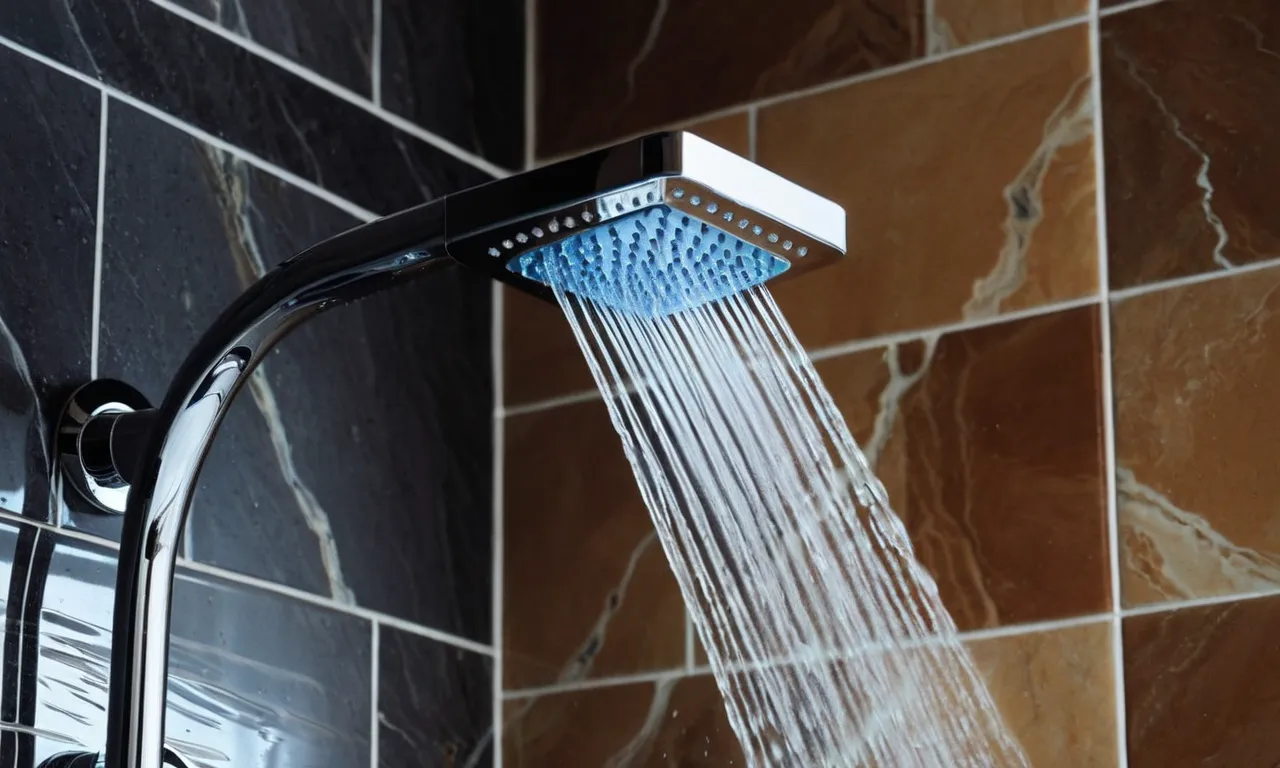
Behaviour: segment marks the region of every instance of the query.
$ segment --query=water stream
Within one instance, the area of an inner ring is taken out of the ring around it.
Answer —
[[[546,281],[551,284],[599,385],[725,700],[727,715],[751,766],[798,768],[869,766],[920,768],[1029,765],[991,699],[939,598],[935,582],[916,560],[906,531],[824,386],[766,288],[753,286],[724,297],[722,286],[703,303],[658,317],[581,298],[562,289],[576,278],[548,259]]]

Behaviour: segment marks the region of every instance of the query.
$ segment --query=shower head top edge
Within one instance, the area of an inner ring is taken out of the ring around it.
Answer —
[[[688,132],[668,132],[648,136],[449,196],[447,251],[458,260],[541,298],[551,299],[551,273],[539,271],[534,262],[548,258],[573,267],[577,282],[567,291],[598,299],[605,295],[634,309],[652,300],[652,312],[672,311],[777,278],[807,273],[843,258],[845,247],[845,216],[841,206]],[[620,300],[621,270],[602,285],[589,269],[583,282],[582,260],[590,254],[596,270],[613,262],[598,257],[605,250],[641,265],[658,270],[648,277],[625,272],[630,286],[649,298]],[[732,280],[690,287],[681,276],[696,260],[700,271],[714,264],[733,271]],[[665,280],[661,296],[647,291]],[[711,252],[694,255],[700,244]]]
[[[789,180],[784,177],[692,133],[681,132],[681,177],[719,191],[747,209],[761,213],[826,243],[843,255],[846,249],[845,213],[840,205]]]

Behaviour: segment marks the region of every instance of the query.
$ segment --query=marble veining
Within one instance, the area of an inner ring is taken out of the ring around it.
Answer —
[[[603,402],[597,400],[505,419],[504,537],[522,545],[505,547],[504,582],[504,689],[520,690],[589,679],[684,667],[687,637],[684,604]]]
[[[95,90],[9,50],[0,48],[0,113],[4,113],[5,139],[0,148],[0,176],[9,191],[0,207],[0,509],[43,520],[54,519],[58,490],[50,475],[50,427],[59,401],[89,375],[90,318],[94,253],[100,98]]]
[[[1202,516],[1178,506],[1165,495],[1138,480],[1129,468],[1117,467],[1117,492],[1120,506],[1122,547],[1129,580],[1138,579],[1144,582],[1147,590],[1166,600],[1190,599],[1205,594],[1248,594],[1272,590],[1280,585],[1280,557],[1234,544]]]
[[[1280,164],[1269,139],[1277,117],[1275,94],[1280,91],[1280,7],[1265,0],[1224,0],[1212,3],[1169,0],[1106,16],[1099,27],[1102,105],[1106,127],[1103,145],[1106,171],[1110,284],[1118,289],[1238,267],[1280,256],[1280,232],[1272,215],[1275,177]]]
[[[962,331],[818,361],[817,368],[855,436],[867,448],[896,512],[903,520],[922,565],[933,575],[945,604],[961,628],[989,627],[1097,611],[1105,606],[1107,590],[1101,444],[1098,420],[1097,319],[1093,310],[1074,310],[1021,321]],[[1058,568],[1068,568],[1078,575],[1069,581],[1058,578]]]
[[[1046,121],[1042,140],[1015,178],[1003,191],[1010,211],[1002,226],[1005,236],[996,265],[989,274],[975,281],[971,297],[962,308],[962,316],[966,319],[991,317],[999,313],[1002,305],[1024,285],[1028,271],[1027,256],[1035,231],[1045,216],[1044,187],[1053,163],[1063,148],[1090,140],[1093,133],[1093,99],[1090,77],[1086,75],[1077,80],[1068,90],[1063,100]]]
[[[1275,497],[1271,447],[1277,428],[1269,398],[1279,359],[1272,351],[1280,324],[1280,272],[1264,269],[1128,298],[1113,306],[1117,477],[1124,597],[1127,605],[1271,591],[1280,585],[1280,540],[1275,533],[1271,500]]]
[[[1280,663],[1280,648],[1274,640],[1280,625],[1280,598],[1266,597],[1206,606],[1184,608],[1126,618],[1122,627],[1128,762],[1133,768],[1159,768],[1188,765],[1223,768],[1280,764],[1280,739],[1273,724],[1280,713],[1280,693],[1275,676],[1265,673]]]
[[[1209,175],[1213,159],[1185,132],[1181,119],[1171,111],[1164,98],[1158,94],[1149,81],[1140,74],[1136,62],[1119,44],[1114,44],[1109,48],[1123,64],[1129,75],[1150,98],[1162,116],[1166,118],[1173,133],[1198,159],[1199,163],[1195,178],[1195,185],[1202,191],[1200,204],[1205,220],[1212,229],[1217,239],[1212,252],[1212,260],[1219,267],[1228,269],[1236,266],[1224,256],[1224,250],[1229,241],[1229,235],[1222,220],[1215,211],[1212,203],[1215,189]]]
[[[299,473],[274,390],[267,374],[268,361],[249,380],[249,392],[266,426],[276,462],[288,487],[292,490],[296,506],[309,530],[315,535],[322,566],[328,582],[329,595],[340,602],[354,604],[355,597],[342,572],[340,558],[329,518],[321,502]],[[242,160],[203,144],[201,148],[211,170],[209,177],[217,197],[241,290],[246,289],[268,272],[267,261],[262,254],[256,232],[249,166]]]
[[[770,286],[799,339],[810,349],[837,348],[858,339],[911,331],[1079,298],[1096,292],[1098,275],[1092,90],[1087,25],[1077,25],[894,74],[760,108],[757,121],[757,157],[763,165],[840,203],[848,213],[848,239],[854,256],[811,276]]]
[[[186,534],[191,557],[200,561],[379,611],[483,642],[489,641],[490,463],[488,325],[489,284],[482,278],[457,270],[441,270],[425,280],[319,316],[293,331],[271,354],[230,409],[201,473]],[[122,106],[111,110],[106,201],[111,212],[104,233],[101,352],[103,374],[131,381],[155,400],[163,394],[172,372],[219,312],[267,269],[315,242],[358,223],[343,212],[135,110]],[[104,535],[117,536],[119,522],[74,511],[71,524]]]
[[[929,0],[927,7],[927,46],[929,54],[936,55],[970,45],[1029,30],[1076,16],[1082,16],[1089,11],[1089,0]]]
[[[399,768],[416,765],[450,768],[501,768],[494,765],[492,706],[492,660],[481,655],[446,646],[436,641],[383,625],[379,630],[379,763],[372,768]]]

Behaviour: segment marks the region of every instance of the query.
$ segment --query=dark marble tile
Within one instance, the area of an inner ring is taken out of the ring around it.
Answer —
[[[289,73],[233,43],[146,0],[30,0],[26,2],[0,4],[0,34],[102,81],[159,109],[314,182],[373,212],[388,213],[485,180],[484,174],[393,127],[377,117]]]
[[[174,3],[218,24],[236,34],[283,55],[322,76],[366,97],[371,95],[372,79],[371,56],[373,36],[373,0],[293,0],[285,2],[245,2],[234,0],[173,0]]]
[[[524,165],[525,98],[524,0],[490,0],[484,3],[465,0],[383,0],[383,35],[381,65],[381,105],[445,138],[506,168],[517,169]]]
[[[1280,646],[1275,639],[1280,629],[1280,598],[1272,597],[1126,618],[1123,626],[1125,694],[1129,765],[1133,768],[1166,768],[1170,766],[1195,766],[1207,768],[1280,765],[1280,733],[1274,725],[1280,714],[1280,678],[1268,672],[1280,663]]]
[[[48,462],[53,419],[69,390],[89,378],[90,336],[97,196],[100,97],[97,91],[7,49],[0,49],[0,103],[4,138],[0,145],[0,178],[6,190],[0,198],[0,509],[46,520],[52,508]]]
[[[491,470],[490,287],[483,278],[455,269],[314,319],[284,340],[231,409],[202,474],[188,531],[195,559],[392,614],[486,642],[490,631]],[[151,397],[160,398],[171,374],[206,326],[265,267],[355,222],[324,203],[139,113],[113,106],[109,144],[102,322],[102,373],[132,381]]]
[[[1101,60],[1111,287],[1118,288],[1235,267],[1280,255],[1280,224],[1274,215],[1280,159],[1273,137],[1280,107],[1280,6],[1268,0],[1169,1],[1107,17],[1101,22]]]
[[[492,661],[489,657],[452,647],[424,637],[381,625],[379,660],[379,768],[400,768],[404,766],[473,766],[477,768],[492,766],[492,692]]]
[[[310,244],[358,223],[348,215],[118,101],[109,106],[107,178],[105,184],[102,306],[99,375],[127,380],[158,404],[182,360],[216,315],[253,281],[257,262],[275,263]],[[275,463],[262,460],[275,454],[262,416],[247,397],[233,407],[201,475],[192,513],[199,519],[223,517],[229,508],[258,509],[260,533],[287,542],[294,529],[285,522],[297,514],[292,490]],[[117,539],[122,518],[101,516],[71,497],[70,525]],[[289,582],[318,587],[324,584],[318,555],[300,546],[287,562]]]
[[[541,0],[537,10],[537,154],[545,158],[600,144],[626,135],[682,121],[755,98],[769,96],[906,61],[923,53],[923,3],[918,0],[767,0],[743,9],[724,1],[603,3],[592,0]]]
[[[363,619],[186,571],[175,582],[166,740],[201,766],[305,765],[320,768],[346,768],[368,762],[371,712],[371,628]],[[6,571],[24,575],[20,594],[6,591],[6,644],[18,632],[28,644],[21,662],[6,652],[4,699],[15,698],[25,707],[19,722],[68,741],[39,746],[38,751],[63,751],[75,743],[94,750],[103,746],[116,553],[46,531],[0,525],[0,549]]]

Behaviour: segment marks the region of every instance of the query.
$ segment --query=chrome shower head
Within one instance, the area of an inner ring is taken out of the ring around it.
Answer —
[[[778,277],[802,274],[839,259],[845,252],[845,217],[842,207],[722,148],[687,132],[668,132],[642,138],[453,195],[448,206],[448,231],[468,233],[445,241],[452,257],[533,294],[549,298],[552,286],[613,308],[655,317],[711,301]]]

